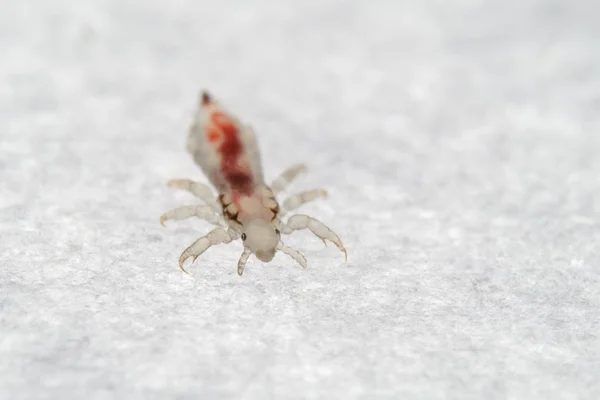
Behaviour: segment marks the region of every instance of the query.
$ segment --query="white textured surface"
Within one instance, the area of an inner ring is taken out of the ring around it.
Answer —
[[[0,399],[274,398],[593,399],[600,398],[600,223],[600,69],[598,1],[476,1],[195,1],[3,0],[0,27]],[[208,228],[198,220],[159,226],[158,215],[174,206],[190,203],[191,197],[164,187],[168,177],[200,177],[182,146],[199,89],[207,88],[258,130],[267,178],[296,161],[307,162],[311,172],[293,188],[327,187],[331,198],[303,209],[337,230],[349,251],[349,261],[308,234],[297,233],[286,242],[306,252],[310,268],[304,271],[282,254],[265,266],[252,258],[242,279],[235,274],[240,244],[212,249],[195,263],[195,280],[182,274],[175,263],[181,251]]]

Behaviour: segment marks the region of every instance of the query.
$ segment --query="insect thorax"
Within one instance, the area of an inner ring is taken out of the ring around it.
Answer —
[[[271,221],[275,220],[280,210],[279,204],[270,188],[265,186],[254,193],[255,194],[238,202],[234,202],[232,194],[228,193],[219,195],[218,199],[222,209],[223,215],[226,220],[242,225],[245,218],[241,218],[240,212],[247,218],[259,218]],[[248,204],[248,209],[241,204]]]

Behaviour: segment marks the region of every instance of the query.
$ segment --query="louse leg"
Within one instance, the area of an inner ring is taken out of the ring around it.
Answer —
[[[312,201],[320,197],[327,197],[327,191],[323,189],[316,189],[312,190],[306,191],[290,196],[284,200],[282,207],[279,213],[279,216],[283,216],[289,212],[308,202]]]
[[[172,188],[176,188],[188,191],[189,192],[202,200],[215,211],[220,212],[219,208],[215,200],[215,196],[213,192],[210,187],[202,183],[186,179],[172,179],[167,182],[167,185]]]
[[[289,234],[294,231],[308,228],[312,233],[324,241],[328,240],[335,244],[345,255],[345,259],[347,262],[347,252],[338,236],[329,228],[321,222],[309,216],[301,214],[296,214],[289,218],[287,222],[282,225],[281,233]]]
[[[293,259],[301,266],[306,269],[307,265],[306,260],[302,253],[296,250],[284,245],[280,242],[278,246],[277,245],[277,250],[281,251],[285,254],[289,256]]]
[[[230,230],[226,231],[225,229],[219,227],[214,229],[204,236],[197,240],[185,250],[184,250],[179,259],[179,265],[181,270],[186,273],[188,272],[183,267],[183,265],[188,258],[193,257],[192,263],[205,251],[212,246],[224,243],[229,243],[238,237],[237,232]]]
[[[272,192],[276,195],[285,189],[298,175],[306,170],[306,166],[303,164],[295,164],[284,171],[272,182],[271,187]]]
[[[192,205],[190,206],[184,206],[176,208],[165,213],[160,218],[160,222],[164,227],[164,223],[168,220],[182,220],[193,217],[197,217],[206,221],[214,225],[227,227],[227,225],[223,218],[214,211],[210,206],[200,205],[196,206]]]

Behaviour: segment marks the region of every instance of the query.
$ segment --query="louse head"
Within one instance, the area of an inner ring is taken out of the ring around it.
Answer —
[[[261,219],[255,219],[246,224],[241,237],[245,248],[252,252],[261,262],[268,262],[273,259],[280,240],[280,233],[278,229],[270,223]]]

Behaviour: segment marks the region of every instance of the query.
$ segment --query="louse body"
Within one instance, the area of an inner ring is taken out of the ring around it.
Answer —
[[[306,260],[301,253],[283,244],[280,236],[301,229],[308,229],[325,242],[329,240],[348,256],[338,236],[321,222],[307,215],[297,214],[289,217],[284,224],[281,217],[305,203],[326,195],[326,191],[321,189],[307,191],[286,197],[281,208],[275,197],[306,168],[301,164],[290,167],[269,185],[265,184],[261,163],[261,159],[255,134],[250,126],[244,124],[221,106],[206,92],[202,92],[195,117],[188,134],[186,149],[217,191],[217,195],[206,185],[186,179],[175,179],[168,182],[168,186],[189,191],[203,201],[204,205],[183,206],[163,214],[160,219],[161,224],[168,220],[180,220],[192,217],[204,219],[217,227],[185,249],[179,258],[179,266],[185,272],[184,263],[190,257],[194,260],[211,246],[239,239],[243,240],[244,250],[238,262],[238,274],[242,275],[249,256],[253,254],[261,261],[270,262],[278,250],[288,255],[305,268]]]

